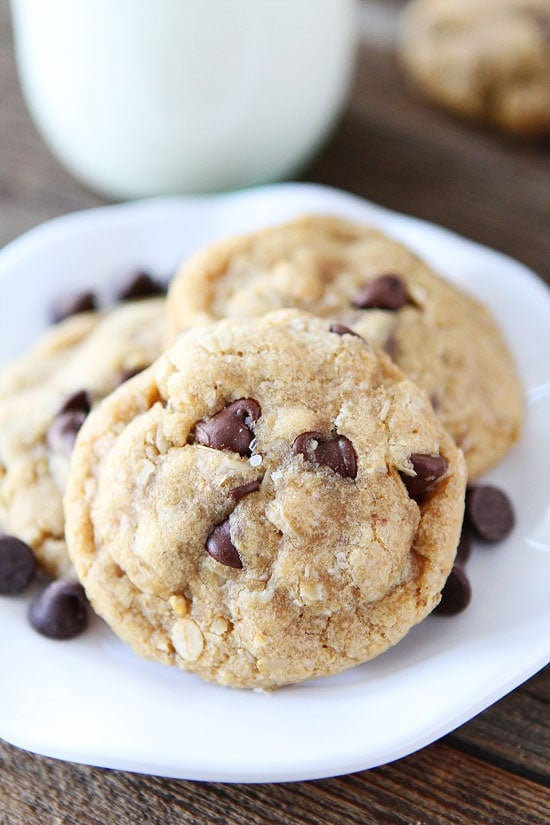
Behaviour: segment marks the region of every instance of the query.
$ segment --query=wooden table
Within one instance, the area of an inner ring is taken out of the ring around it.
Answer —
[[[27,753],[0,742],[0,825],[61,825],[213,823],[228,825],[295,823],[327,825],[347,823],[381,823],[533,825],[550,821],[550,733],[547,709],[550,698],[550,672],[548,668],[470,722],[424,750],[378,769],[327,780],[276,785],[235,785],[186,782],[72,765]],[[387,41],[382,38],[362,45],[355,85],[348,110],[334,138],[308,172],[306,179],[341,187],[395,209],[437,222],[522,260],[550,281],[550,235],[549,214],[550,170],[548,146],[520,143],[457,121],[426,106],[407,93]],[[104,203],[70,177],[45,148],[29,120],[18,90],[6,0],[0,0],[0,246],[30,227],[55,215]],[[401,3],[396,0],[379,1],[376,9],[390,25]]]

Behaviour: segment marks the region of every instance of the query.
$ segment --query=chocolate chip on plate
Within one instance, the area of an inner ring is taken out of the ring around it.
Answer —
[[[0,595],[15,595],[21,593],[30,583],[36,572],[36,563],[34,555],[30,547],[24,542],[13,536],[7,535],[0,535]]]
[[[165,294],[166,290],[166,286],[162,283],[156,280],[148,273],[144,271],[138,270],[129,273],[117,284],[115,296],[118,301],[126,301],[140,299]]]
[[[442,615],[454,615],[462,611],[469,605],[471,598],[471,587],[468,579],[463,569],[458,565],[454,565],[442,591],[440,603],[436,607],[433,612]]]
[[[361,339],[363,340],[361,336],[357,333],[351,329],[344,325],[334,322],[330,324],[329,331],[338,335],[342,336],[347,334]]]
[[[480,485],[469,488],[466,495],[466,512],[469,523],[477,535],[484,540],[492,542],[501,540],[508,536],[515,524],[515,517],[511,502],[506,494],[498,488],[488,485]]]
[[[231,490],[230,494],[232,498],[235,502],[239,501],[247,495],[251,493],[259,490],[261,485],[261,479],[255,479],[251,481]]]
[[[86,415],[90,412],[91,406],[91,402],[89,394],[86,390],[79,390],[68,396],[56,415],[60,415],[69,412],[80,412]]]
[[[214,449],[238,452],[241,456],[250,455],[250,445],[254,437],[253,426],[261,414],[260,404],[252,398],[242,398],[233,402],[209,419],[200,421],[195,426],[195,442]]]
[[[229,517],[217,526],[213,530],[208,537],[206,543],[206,549],[210,556],[223,565],[236,569],[241,569],[243,565],[237,550],[231,541]]]
[[[375,308],[393,310],[397,310],[409,302],[409,298],[405,284],[400,277],[392,274],[387,274],[378,277],[360,290],[353,300],[353,305],[358,308],[368,309]]]
[[[467,562],[471,554],[471,537],[467,525],[463,523],[461,534],[456,553],[455,563],[463,565]]]
[[[77,435],[86,417],[86,413],[78,410],[73,410],[58,414],[51,424],[47,433],[47,443],[49,448],[54,452],[70,457]]]
[[[355,451],[351,441],[344,436],[326,437],[321,433],[314,431],[299,434],[294,441],[292,447],[293,454],[302,454],[306,460],[317,465],[327,466],[342,477],[355,479],[357,475],[357,460]]]
[[[97,298],[94,292],[88,291],[71,293],[59,297],[53,304],[50,312],[50,316],[53,323],[58,323],[68,317],[82,312],[95,311],[97,308]]]
[[[407,490],[410,497],[418,503],[422,503],[431,484],[444,475],[448,467],[448,462],[444,457],[418,453],[411,453],[410,458],[416,476],[410,476],[405,473],[400,473],[400,476]]]
[[[33,628],[42,635],[52,639],[63,640],[72,638],[80,634],[86,627],[88,620],[88,604],[83,587],[78,582],[67,580],[57,580],[48,585],[31,603],[29,609],[29,621]]]

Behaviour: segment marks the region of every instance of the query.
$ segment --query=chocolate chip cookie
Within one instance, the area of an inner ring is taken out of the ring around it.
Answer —
[[[358,335],[297,310],[282,310],[255,320],[230,319],[188,331],[147,370],[104,400],[87,418],[76,440],[65,499],[68,552],[95,609],[139,655],[190,671],[220,684],[252,688],[271,688],[348,669],[385,651],[434,608],[453,562],[461,526],[466,475],[463,457],[443,428],[427,397],[387,357]]]
[[[53,576],[70,575],[72,569],[65,547],[62,499],[72,446],[78,430],[92,406],[136,370],[149,365],[160,353],[165,301],[152,299],[118,307],[109,313],[82,313],[66,319],[50,330],[30,352],[4,369],[0,376],[0,530],[18,537],[30,545],[44,571]]]
[[[486,308],[457,288],[441,279],[407,248],[375,230],[329,217],[306,217],[291,223],[212,245],[182,265],[168,296],[168,313],[172,337],[181,329],[227,316],[248,317],[259,315],[278,307],[291,306],[331,319],[335,324],[353,330],[388,352],[396,364],[416,383],[426,391],[446,428],[464,451],[471,479],[477,477],[504,456],[519,436],[523,415],[522,389],[510,353],[497,326]]]
[[[88,312],[75,315],[49,330],[47,334],[25,354],[4,366],[0,371],[0,401],[28,388],[34,387],[39,383],[46,382],[51,375],[61,368],[71,356],[77,346],[90,334],[102,317],[99,313]]]
[[[521,135],[550,136],[550,5],[547,0],[425,0],[412,0],[403,13],[399,50],[404,68],[416,87],[429,98],[458,113]]]

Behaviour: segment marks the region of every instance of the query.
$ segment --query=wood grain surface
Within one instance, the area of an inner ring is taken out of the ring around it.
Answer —
[[[0,825],[109,825],[113,823],[247,825],[289,823],[332,825],[359,823],[430,825],[489,823],[496,825],[543,825],[550,822],[550,723],[548,715],[550,672],[547,668],[454,733],[409,757],[371,771],[319,781],[282,784],[234,785],[179,781],[74,765],[36,756],[0,741]],[[346,114],[331,141],[306,174],[305,179],[343,188],[394,209],[431,220],[518,258],[550,282],[550,169],[548,143],[523,143],[454,119],[416,99],[406,87],[386,38],[365,40],[360,53],[356,81]],[[25,110],[16,77],[7,0],[0,0],[0,246],[51,216],[105,203],[65,172],[40,139]],[[372,5],[392,24],[402,2],[379,0]]]

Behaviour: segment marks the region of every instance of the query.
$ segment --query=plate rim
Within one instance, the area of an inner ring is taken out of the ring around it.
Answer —
[[[109,220],[110,216],[117,214],[122,221],[145,215],[151,210],[158,211],[222,201],[236,203],[240,200],[273,195],[292,196],[298,192],[324,194],[362,209],[366,206],[383,215],[398,219],[413,227],[427,227],[444,240],[459,243],[473,255],[487,256],[507,263],[519,279],[527,278],[535,289],[542,289],[546,301],[550,295],[543,280],[524,264],[504,254],[464,237],[453,231],[429,222],[381,207],[357,196],[317,184],[290,183],[286,184],[275,184],[218,195],[180,196],[159,197],[95,207],[59,216],[27,231],[0,250],[0,281],[9,274],[10,268],[21,263],[34,250],[57,244],[67,235],[80,232],[97,231],[97,218]],[[401,758],[422,748],[455,729],[504,696],[543,667],[550,657],[550,646],[541,644],[538,654],[533,653],[522,669],[509,674],[507,679],[456,715],[452,721],[436,727],[438,732],[431,730],[408,745],[405,752],[397,746],[384,757],[376,757],[373,764],[359,755],[341,768],[318,765],[313,772],[308,768],[288,774],[281,769],[277,770],[266,768],[255,777],[253,772],[244,778],[242,772],[211,775],[204,769],[195,774],[188,764],[183,770],[152,771],[145,764],[129,766],[129,761],[123,757],[88,761],[75,753],[69,754],[66,748],[34,749],[30,742],[24,744],[14,736],[4,737],[13,744],[53,758],[136,772],[196,780],[232,782],[278,782],[314,779],[354,772]]]

